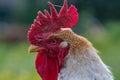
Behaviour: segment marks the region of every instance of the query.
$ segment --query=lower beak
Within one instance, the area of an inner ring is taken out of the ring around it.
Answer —
[[[31,45],[30,46],[28,49],[29,54],[30,53],[34,52],[38,52],[40,49],[40,47],[39,46]]]

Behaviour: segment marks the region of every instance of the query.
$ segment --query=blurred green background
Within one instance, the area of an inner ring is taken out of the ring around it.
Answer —
[[[34,19],[35,19],[38,11],[39,10],[43,11],[45,8],[49,10],[49,8],[47,4],[48,0],[0,0],[0,80],[40,80],[40,78],[37,73],[35,69],[34,63],[35,57],[36,54],[28,54],[27,50],[30,44],[27,40],[27,32]],[[78,24],[73,29],[75,32],[85,37],[93,43],[94,47],[96,47],[100,52],[99,54],[104,62],[108,65],[109,65],[112,71],[115,78],[115,80],[120,80],[120,0],[68,0],[68,4],[74,4],[77,8],[80,15]],[[63,2],[63,0],[50,0],[53,4],[61,6]],[[59,11],[61,7],[56,7],[57,11]]]

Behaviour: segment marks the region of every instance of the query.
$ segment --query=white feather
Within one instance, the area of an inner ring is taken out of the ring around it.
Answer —
[[[64,41],[62,41],[59,47],[64,48],[68,46],[68,42]]]
[[[75,53],[73,53],[69,52],[69,53],[65,60],[62,68],[59,74],[58,79],[59,80],[113,80],[113,79],[112,75],[110,71],[107,67],[102,61],[98,55],[93,49],[88,48],[80,52],[77,48],[75,51]]]

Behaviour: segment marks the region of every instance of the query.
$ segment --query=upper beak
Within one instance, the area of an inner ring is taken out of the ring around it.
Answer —
[[[40,47],[39,46],[31,45],[30,46],[28,49],[29,54],[30,53],[34,52],[38,52],[40,49]]]

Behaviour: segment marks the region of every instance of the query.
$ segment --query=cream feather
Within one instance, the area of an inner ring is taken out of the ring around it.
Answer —
[[[74,33],[71,29],[67,28],[63,28],[62,30],[61,28],[61,31],[53,35],[60,38],[64,40],[66,42],[61,45],[66,45],[66,43],[67,41],[70,46],[70,48],[69,52],[64,61],[62,69],[60,71],[59,75],[58,80],[114,80],[111,72],[108,68],[103,62],[99,56],[98,57],[97,51],[87,39]]]

